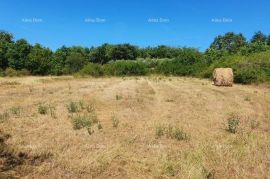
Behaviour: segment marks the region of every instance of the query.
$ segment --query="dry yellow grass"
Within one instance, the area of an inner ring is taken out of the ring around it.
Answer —
[[[206,178],[269,178],[270,172],[270,88],[263,86],[249,86],[235,85],[231,88],[213,86],[210,81],[190,78],[162,77],[151,76],[149,77],[100,78],[75,79],[71,77],[35,77],[13,78],[0,78],[0,113],[2,117],[0,125],[1,148],[0,168],[2,176],[12,176],[30,178]],[[75,130],[71,121],[72,116],[89,114],[86,109],[73,114],[68,112],[67,106],[71,101],[88,105],[94,109],[102,128],[98,130],[97,125],[92,126],[93,132],[90,136],[86,128]],[[158,126],[167,126],[169,125],[182,129],[189,136],[189,140],[178,140],[164,136],[157,138],[156,131]],[[240,121],[239,128],[236,134],[232,134],[227,131],[227,120],[232,114],[238,116]],[[21,160],[12,166],[6,166],[12,164],[8,155],[3,155],[3,149]],[[47,114],[43,115],[38,112],[39,103],[49,107]],[[113,126],[112,118],[119,120],[118,127]],[[19,157],[22,153],[29,157]],[[7,113],[8,117],[3,116]]]

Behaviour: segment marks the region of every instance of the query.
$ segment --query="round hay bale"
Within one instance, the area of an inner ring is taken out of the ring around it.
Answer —
[[[214,85],[219,86],[232,86],[233,84],[233,72],[232,68],[216,68],[213,73],[213,77]]]

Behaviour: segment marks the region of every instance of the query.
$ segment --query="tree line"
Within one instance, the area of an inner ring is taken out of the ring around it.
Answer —
[[[140,48],[137,46],[129,44],[117,44],[115,45],[106,43],[100,46],[87,48],[86,47],[76,46],[69,47],[63,46],[59,48],[54,52],[50,49],[38,44],[32,45],[25,39],[20,39],[15,41],[13,36],[11,33],[4,31],[0,31],[0,74],[6,71],[16,71],[23,72],[27,74],[38,75],[58,75],[73,74],[79,71],[89,63],[99,64],[103,65],[120,60],[157,59],[175,59],[181,61],[181,64],[187,64],[192,65],[199,61],[200,64],[209,65],[228,56],[235,55],[240,55],[247,56],[254,53],[266,51],[270,49],[270,34],[268,36],[260,31],[256,32],[250,40],[246,39],[243,34],[230,32],[217,36],[205,52],[201,52],[197,49],[193,48],[185,48],[173,47],[162,45],[155,47]],[[199,67],[191,65],[189,71]],[[182,67],[178,65],[177,69]]]

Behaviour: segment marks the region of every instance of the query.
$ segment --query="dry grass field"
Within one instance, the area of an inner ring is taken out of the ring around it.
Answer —
[[[235,85],[231,87],[219,87],[213,86],[211,81],[189,78],[151,76],[145,77],[103,78],[76,78],[68,77],[40,77],[0,78],[0,178],[147,178],[269,178],[270,174],[270,88],[266,86],[251,86]],[[231,123],[228,129],[228,119],[235,120]]]

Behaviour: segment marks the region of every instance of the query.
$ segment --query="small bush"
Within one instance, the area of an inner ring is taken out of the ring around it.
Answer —
[[[85,76],[89,76],[98,77],[104,75],[104,71],[102,65],[98,64],[90,63],[88,64],[81,69],[78,73],[80,75]]]
[[[145,75],[147,72],[146,64],[140,61],[123,60],[120,60],[104,65],[105,74],[115,76],[128,76],[135,75],[133,76],[140,75]]]
[[[39,104],[38,108],[38,112],[43,115],[47,114],[48,110],[49,109],[47,105],[43,104]]]
[[[236,70],[234,80],[236,83],[249,84],[254,83],[258,81],[259,81],[259,77],[262,75],[260,70],[252,69],[246,68],[248,69],[242,69],[240,68]]]
[[[73,127],[75,130],[80,129],[85,127],[89,127],[93,124],[92,119],[91,117],[86,115],[82,116],[79,115],[72,118]]]
[[[71,101],[67,106],[67,109],[69,113],[75,113],[79,112],[79,105],[75,102]]]
[[[27,69],[23,69],[18,71],[17,72],[17,76],[26,76],[30,75],[30,73]]]
[[[177,140],[187,140],[188,139],[188,135],[181,129],[177,128],[176,127],[173,133],[173,138],[175,138]]]
[[[21,112],[21,107],[12,107],[10,110],[13,115],[20,116]]]
[[[160,126],[156,127],[156,138],[159,138],[165,135],[166,135],[167,138],[175,139],[180,141],[181,140],[188,140],[189,138],[188,134],[186,133],[181,129],[177,127],[173,127],[170,125],[166,126]]]
[[[165,131],[164,133],[165,129],[163,126],[160,126],[156,127],[156,133],[155,134],[156,138],[158,138],[162,137],[165,133]]]
[[[7,68],[4,73],[4,75],[9,77],[13,77],[18,75],[16,70],[15,70],[12,68]]]
[[[12,68],[8,68],[4,71],[3,75],[6,76],[12,77],[19,76],[25,76],[30,75],[30,72],[28,70],[24,69],[20,70],[16,70]]]
[[[231,133],[236,133],[240,122],[239,121],[238,117],[232,116],[234,117],[232,117],[227,120],[227,124],[228,126],[227,131]]]

